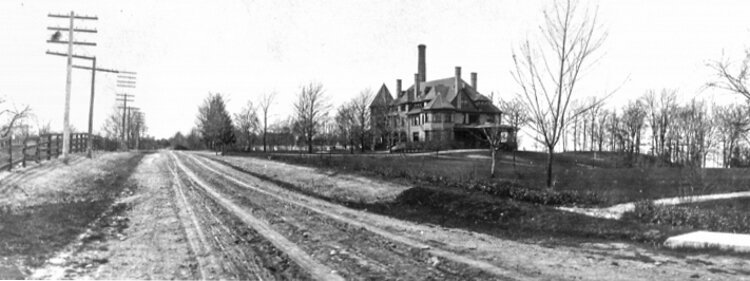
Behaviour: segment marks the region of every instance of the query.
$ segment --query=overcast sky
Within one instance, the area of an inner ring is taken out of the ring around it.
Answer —
[[[510,75],[512,50],[530,34],[537,32],[546,1],[511,0],[463,1],[250,1],[246,0],[168,1],[34,1],[2,0],[0,4],[0,95],[15,105],[30,105],[40,123],[50,122],[54,130],[61,130],[65,87],[65,58],[45,55],[46,49],[65,52],[65,45],[45,43],[51,34],[46,26],[66,26],[66,20],[47,18],[47,13],[75,13],[99,16],[99,21],[80,21],[76,26],[96,28],[99,34],[82,34],[80,39],[98,43],[97,47],[75,47],[75,53],[97,56],[99,66],[138,72],[135,104],[145,112],[150,136],[167,137],[178,131],[187,132],[194,124],[197,107],[209,92],[224,93],[229,99],[229,111],[236,112],[249,100],[257,101],[262,93],[274,91],[279,94],[272,108],[273,120],[287,116],[300,85],[313,81],[322,83],[336,106],[367,87],[376,92],[383,82],[393,91],[396,79],[403,79],[407,88],[417,70],[417,44],[427,44],[427,81],[452,76],[454,66],[461,66],[467,79],[470,72],[478,72],[479,92],[507,98],[518,90]],[[602,58],[582,81],[580,97],[598,95],[624,84],[608,106],[614,107],[639,96],[649,89],[676,88],[685,100],[696,96],[728,102],[733,96],[701,87],[713,76],[705,64],[724,55],[739,60],[750,41],[750,1],[631,1],[590,1],[592,8],[599,7],[599,19],[610,34],[603,47]],[[86,130],[91,72],[74,69],[71,120],[73,127]],[[95,107],[95,132],[99,129],[114,105],[116,76],[97,73],[97,93]]]

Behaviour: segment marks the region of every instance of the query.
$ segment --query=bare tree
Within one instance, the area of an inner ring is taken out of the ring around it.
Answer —
[[[304,138],[308,146],[308,153],[313,153],[313,139],[318,132],[320,122],[327,114],[330,109],[330,106],[324,92],[322,84],[316,83],[311,83],[302,87],[295,103],[294,102],[295,127],[301,134]]]
[[[0,119],[4,123],[0,127],[0,138],[5,138],[9,136],[13,133],[13,129],[17,124],[25,119],[31,115],[31,109],[28,105],[20,109],[16,108],[10,109],[4,109],[0,111]],[[4,103],[4,100],[0,99],[0,104]]]
[[[127,125],[123,128],[122,120],[123,118],[123,111],[116,106],[114,106],[102,125],[102,130],[105,138],[116,139],[123,135],[123,131],[130,141],[126,143],[126,147],[133,147],[138,148],[139,137],[144,135],[147,130],[147,127],[145,123],[145,117],[142,112],[134,111],[125,115],[126,123]]]
[[[729,169],[731,161],[730,162],[732,152],[734,151],[737,144],[747,133],[750,129],[750,106],[747,104],[740,105],[734,104],[723,106],[716,106],[714,110],[716,118],[716,122],[720,136],[720,140],[722,145],[722,166]]]
[[[541,29],[543,39],[534,45],[527,39],[513,55],[515,70],[511,73],[522,89],[532,118],[531,127],[538,132],[537,142],[543,143],[548,153],[547,166],[547,186],[552,188],[552,168],[554,151],[568,120],[571,116],[567,116],[569,104],[581,77],[581,72],[590,65],[596,52],[602,45],[607,33],[599,33],[600,27],[597,22],[596,12],[590,14],[588,10],[580,11],[576,0],[555,1],[551,9],[544,12],[545,24]]]
[[[259,121],[257,111],[257,109],[252,102],[253,101],[248,101],[245,107],[241,109],[240,113],[234,115],[235,124],[239,133],[240,138],[240,142],[244,142],[245,146],[244,150],[249,151],[253,144],[253,139],[257,132],[259,128]]]
[[[353,111],[355,125],[354,129],[358,137],[361,152],[365,152],[366,140],[369,132],[370,134],[371,114],[368,107],[372,101],[373,93],[369,88],[361,91],[357,96],[353,98],[350,104],[351,108]]]
[[[507,132],[499,128],[499,122],[497,123],[490,123],[484,124],[479,126],[482,130],[485,140],[488,142],[491,155],[491,173],[490,177],[495,178],[496,157],[497,151],[505,148],[507,139],[508,137]]]
[[[342,139],[346,147],[348,146],[350,153],[354,154],[354,133],[355,123],[354,125],[355,115],[354,108],[351,103],[346,103],[339,106],[336,113],[335,120],[340,138]]]
[[[267,144],[268,117],[269,109],[275,98],[276,94],[275,92],[271,92],[263,95],[260,101],[259,106],[262,112],[263,116],[263,151],[266,152]]]
[[[676,100],[676,90],[662,89],[661,93],[657,96],[654,90],[650,90],[641,98],[646,106],[648,117],[649,125],[651,129],[652,141],[652,154],[660,157],[665,160],[669,160],[669,154],[666,149],[670,129],[674,128],[673,124],[676,112],[677,105]]]
[[[513,127],[518,131],[522,127],[527,125],[531,120],[522,97],[518,95],[514,95],[514,97],[509,101],[504,101],[500,100],[499,109],[503,112],[508,124]],[[518,138],[517,133],[512,134],[513,139],[512,141],[517,147],[518,143]],[[513,164],[515,168],[516,162],[516,153],[517,149],[513,149]],[[495,132],[491,132],[491,134],[498,134]],[[487,132],[484,134],[487,135]]]
[[[627,147],[626,151],[633,157],[637,157],[640,152],[642,130],[645,124],[646,113],[645,107],[640,100],[639,100],[629,102],[623,111],[622,120],[624,126],[627,143]]]
[[[715,71],[716,76],[716,80],[708,83],[707,86],[726,90],[743,96],[748,99],[750,99],[750,92],[747,84],[750,77],[750,50],[745,50],[745,58],[741,61],[737,67],[734,67],[728,59],[721,58],[723,59],[715,61],[709,63],[708,66]]]

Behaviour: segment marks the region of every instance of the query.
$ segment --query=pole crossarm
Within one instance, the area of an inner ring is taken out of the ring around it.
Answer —
[[[121,71],[122,74],[137,75],[137,73],[135,72],[125,71]]]
[[[81,55],[77,55],[73,54],[74,55],[70,55],[74,58],[91,60],[95,60],[95,57],[85,56]],[[64,53],[55,52],[49,51],[47,51],[46,54],[51,55],[61,56],[64,57],[68,57],[68,55]]]
[[[137,82],[130,80],[117,80],[117,83],[128,84],[134,84]]]
[[[122,70],[118,76],[116,76],[120,79],[136,80],[136,77],[134,76],[122,75]]]
[[[131,85],[124,85],[118,84],[117,87],[124,88],[136,88],[135,86]]]
[[[117,70],[108,69],[100,68],[93,69],[92,67],[82,66],[76,65],[71,66],[74,68],[81,69],[89,70],[93,70],[101,72],[118,73],[120,72]]]
[[[75,41],[71,42],[67,41],[62,41],[56,40],[58,41],[52,40],[47,40],[47,44],[48,43],[69,44],[87,46],[96,46],[96,43],[90,42],[83,42]]]
[[[73,15],[74,20],[75,19],[90,20],[98,20],[98,17],[94,16],[77,15]],[[64,18],[68,19],[71,18],[71,15],[67,14],[48,14],[48,17],[57,18]]]
[[[95,29],[76,28],[73,29],[74,32],[93,33],[97,33],[99,32]],[[63,31],[70,31],[70,28],[60,27],[47,27],[48,30]]]

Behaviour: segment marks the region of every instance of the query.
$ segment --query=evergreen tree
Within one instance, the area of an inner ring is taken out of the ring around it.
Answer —
[[[197,126],[206,148],[216,151],[220,150],[223,152],[226,146],[234,143],[236,139],[234,133],[232,120],[226,109],[226,105],[223,97],[220,93],[213,94],[209,93],[208,97],[204,100],[203,104],[199,107],[199,112],[197,118]]]

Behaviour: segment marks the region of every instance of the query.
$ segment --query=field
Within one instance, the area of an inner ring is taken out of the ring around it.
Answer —
[[[555,184],[554,190],[565,191],[595,192],[602,200],[598,205],[604,206],[647,199],[750,190],[750,174],[744,169],[705,169],[662,167],[632,168],[623,167],[621,155],[609,153],[597,153],[596,158],[592,152],[574,153],[570,152],[556,155],[553,180]],[[332,168],[391,180],[395,178],[408,181],[422,181],[434,179],[445,179],[452,182],[512,182],[528,188],[537,189],[545,189],[545,154],[534,152],[518,152],[516,156],[516,164],[514,168],[512,154],[501,154],[498,158],[497,175],[495,179],[490,179],[490,164],[489,153],[484,151],[467,152],[436,155],[382,155],[362,154],[317,155],[291,154],[255,155],[316,167]]]

